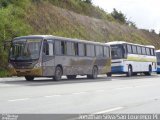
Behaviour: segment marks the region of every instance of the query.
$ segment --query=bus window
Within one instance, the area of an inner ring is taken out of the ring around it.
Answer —
[[[133,45],[132,46],[133,54],[137,54],[137,46]]]
[[[79,48],[78,46],[79,56],[85,56],[84,49],[84,44],[80,43],[78,44]]]
[[[102,46],[96,46],[96,56],[99,57],[103,57],[104,55],[103,51],[104,53],[104,51]]]
[[[153,54],[153,56],[157,55],[155,54],[155,50],[153,49],[152,48]]]
[[[95,56],[95,52],[94,45],[90,45],[90,47],[91,57],[94,57]]]
[[[45,55],[52,56],[54,55],[54,50],[53,52],[54,48],[54,45],[52,41],[53,40],[46,40],[48,41],[44,41],[43,53],[44,51]]]
[[[128,53],[132,53],[132,49],[131,45],[127,44],[127,47]]]
[[[90,45],[87,45],[87,56],[91,56],[91,52]]]
[[[151,55],[149,48],[146,48],[146,51],[147,55]]]
[[[137,46],[137,50],[138,54],[140,54],[141,56],[142,52],[142,48],[139,46]]]
[[[123,45],[111,45],[111,51],[112,59],[120,59],[124,58],[125,51],[123,47]]]
[[[55,41],[55,51],[56,55],[61,55],[61,50],[60,41]]]
[[[142,54],[145,55],[146,55],[146,51],[145,47],[142,47]]]
[[[67,42],[67,55],[72,55],[73,56],[74,55],[75,56],[74,43],[72,42]]]
[[[88,45],[84,44],[84,56],[87,56],[87,46]]]
[[[110,56],[110,54],[109,47],[104,47],[104,57],[105,57],[109,58]]]
[[[65,41],[61,41],[61,55],[65,55],[67,51],[66,47],[67,49],[66,45],[66,42]]]
[[[74,43],[74,51],[76,56],[79,56],[79,48],[78,43]]]

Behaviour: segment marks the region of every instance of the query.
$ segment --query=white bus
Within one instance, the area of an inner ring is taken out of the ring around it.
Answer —
[[[107,43],[105,43],[111,46],[112,64],[112,66],[110,76],[113,74],[119,74],[124,73],[129,77],[133,75],[137,75],[137,73],[143,73],[146,75],[152,75],[150,74],[154,71],[156,71],[157,61],[156,63],[155,48],[154,46],[148,46],[137,44],[121,41],[116,41]]]
[[[62,76],[62,75],[66,75],[68,79],[72,79],[76,78],[77,75],[87,75],[88,78],[92,78],[93,79],[97,78],[98,73],[99,74],[106,74],[111,71],[111,57],[110,46],[105,44],[105,43],[94,42],[82,40],[67,38],[48,35],[33,35],[29,36],[24,36],[15,38],[12,42],[9,57],[9,65],[8,65],[11,75],[16,76],[24,76],[28,82],[32,80],[36,77],[53,77],[55,81],[56,80],[60,80]]]
[[[160,50],[156,50],[157,63],[157,74],[160,74]]]

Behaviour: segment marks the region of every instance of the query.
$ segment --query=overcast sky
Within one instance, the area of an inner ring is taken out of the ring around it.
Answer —
[[[126,15],[127,19],[129,19],[131,21],[135,22],[138,28],[147,29],[154,29],[158,34],[160,30],[160,0],[92,0],[93,4],[96,4],[94,5],[99,6],[109,13],[113,11],[113,8],[115,8],[119,11],[120,11]]]

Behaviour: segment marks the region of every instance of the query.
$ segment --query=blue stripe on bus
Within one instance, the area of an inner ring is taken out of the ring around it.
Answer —
[[[120,71],[120,73],[123,72],[124,72],[124,66],[115,66],[111,67],[111,72],[114,73],[119,73]]]
[[[160,74],[160,68],[157,68],[157,72],[159,72]]]

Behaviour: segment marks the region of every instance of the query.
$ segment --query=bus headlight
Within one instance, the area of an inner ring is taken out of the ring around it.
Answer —
[[[35,68],[40,68],[42,66],[41,63],[37,63],[34,67]]]
[[[14,68],[12,64],[9,63],[8,66],[8,68]]]

